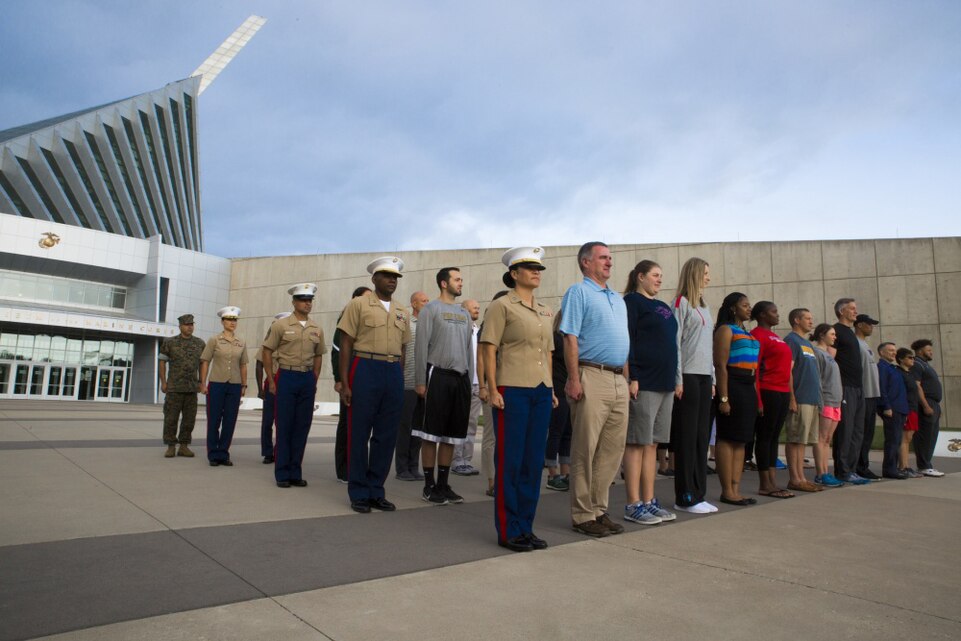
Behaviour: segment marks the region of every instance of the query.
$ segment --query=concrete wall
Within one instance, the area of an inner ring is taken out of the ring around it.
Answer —
[[[612,245],[614,264],[611,286],[620,291],[631,268],[641,259],[652,259],[661,264],[665,275],[661,299],[671,300],[682,262],[695,255],[711,264],[712,281],[706,298],[714,310],[729,291],[745,292],[752,301],[768,299],[778,304],[785,322],[789,309],[800,306],[811,309],[817,321],[833,321],[833,302],[844,295],[857,298],[859,311],[870,314],[882,322],[872,339],[873,345],[890,340],[904,346],[921,337],[935,341],[935,368],[942,374],[946,398],[943,426],[961,427],[961,238],[930,238],[922,239],[699,244],[689,245]],[[319,288],[313,315],[321,323],[329,344],[337,317],[355,287],[370,283],[364,266],[381,253],[235,259],[231,262],[230,303],[244,309],[239,330],[254,355],[275,313],[291,308],[286,289],[297,281],[316,283]],[[465,296],[479,300],[483,307],[501,287],[503,248],[487,250],[419,251],[399,254],[406,264],[405,275],[398,287],[397,298],[405,302],[418,288],[435,297],[435,271],[444,266],[460,266],[465,279]],[[580,279],[575,259],[577,247],[546,247],[547,265],[538,294],[543,301],[557,308],[567,287]],[[335,401],[329,360],[325,359],[317,400]],[[250,394],[256,393],[250,368]]]

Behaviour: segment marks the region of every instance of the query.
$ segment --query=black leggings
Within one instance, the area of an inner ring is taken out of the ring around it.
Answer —
[[[675,472],[675,501],[677,505],[687,507],[701,502],[705,499],[708,449],[711,429],[710,414],[712,379],[710,375],[683,374],[683,396],[674,403],[671,433]]]
[[[764,414],[757,417],[755,426],[756,438],[756,445],[755,450],[757,467],[759,471],[765,471],[775,466],[775,462],[778,456],[779,438],[788,412],[790,401],[790,393],[765,390],[760,391]]]

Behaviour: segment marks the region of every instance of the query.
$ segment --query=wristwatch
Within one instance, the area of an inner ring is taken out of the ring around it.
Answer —
[[[721,396],[719,400],[720,403],[728,403],[729,400],[727,396]]]

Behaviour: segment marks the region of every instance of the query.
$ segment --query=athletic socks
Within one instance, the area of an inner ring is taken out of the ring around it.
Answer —
[[[450,466],[438,466],[438,474],[437,485],[441,487],[446,487],[448,484],[449,475],[450,471]]]
[[[425,487],[428,488],[434,487],[435,484],[434,479],[434,467],[425,467],[423,468]]]

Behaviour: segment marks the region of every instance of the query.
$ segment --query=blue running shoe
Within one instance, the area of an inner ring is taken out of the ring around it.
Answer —
[[[840,487],[844,485],[844,482],[836,478],[833,474],[828,473],[815,478],[815,483],[827,487]]]
[[[844,480],[849,483],[853,485],[863,485],[870,484],[871,481],[862,477],[855,473],[850,473]]]
[[[776,458],[775,466],[777,470],[783,470],[787,469],[787,465],[778,458],[777,460]]]

